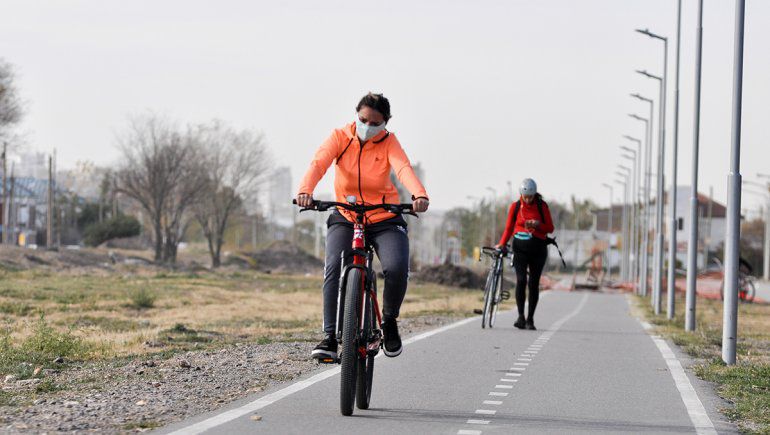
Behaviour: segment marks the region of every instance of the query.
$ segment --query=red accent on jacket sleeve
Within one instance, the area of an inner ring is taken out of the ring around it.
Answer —
[[[548,206],[544,201],[543,206],[543,212],[546,221],[542,223],[538,229],[547,235],[548,234],[553,232],[555,228],[553,223],[551,214]]]
[[[505,245],[508,241],[512,235],[514,230],[514,217],[516,202],[513,202],[509,208],[508,216],[505,229],[499,242],[499,245]]]

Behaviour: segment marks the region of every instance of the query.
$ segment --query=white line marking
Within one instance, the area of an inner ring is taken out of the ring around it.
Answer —
[[[695,428],[697,434],[702,435],[708,435],[717,434],[715,427],[687,376],[681,363],[668,345],[667,342],[658,336],[649,334],[652,327],[648,322],[637,319],[645,330],[646,330],[657,347],[666,363],[688,413],[689,417]]]
[[[470,419],[465,423],[470,424],[479,424],[484,425],[489,424],[490,421],[488,420],[484,420]]]
[[[512,389],[513,387],[514,386],[508,385],[495,385],[494,389]]]
[[[501,397],[506,397],[510,394],[506,392],[489,392],[488,396]]]
[[[482,432],[478,430],[460,430],[456,433],[459,435],[480,435]]]
[[[501,405],[502,403],[502,401],[494,400],[487,400],[483,401],[483,404],[488,405]]]
[[[689,380],[680,362],[668,345],[665,340],[652,335],[652,338],[664,358],[689,415],[697,434],[717,434],[716,430],[696,392]]]
[[[523,367],[513,367],[511,368],[510,369],[510,370],[519,371],[524,371],[527,369]]]
[[[516,379],[512,379],[502,378],[501,377],[500,382],[507,382],[514,383],[519,381]]]
[[[495,415],[497,411],[495,410],[478,409],[474,412],[477,414],[486,415]]]
[[[195,423],[172,432],[173,435],[190,435],[199,434],[216,427],[268,406],[290,395],[307,388],[312,385],[334,376],[340,372],[340,367],[338,366],[318,373],[306,379],[298,381],[290,385],[272,393],[259,398],[240,407],[223,412],[197,423]],[[407,345],[446,331],[453,329],[471,322],[476,321],[479,317],[472,317],[429,331],[422,333],[404,340],[402,344]]]
[[[529,362],[533,360],[530,358],[517,358],[517,361],[525,361]]]
[[[515,362],[514,365],[521,366],[527,366],[530,364],[526,362]]]
[[[506,373],[506,376],[517,377],[519,377],[523,375],[520,373]]]

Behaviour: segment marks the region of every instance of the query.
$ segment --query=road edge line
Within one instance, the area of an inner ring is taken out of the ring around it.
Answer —
[[[337,366],[314,375],[306,379],[297,381],[279,390],[259,398],[237,408],[220,413],[204,420],[168,433],[170,435],[190,435],[199,434],[224,424],[272,404],[280,400],[339,373],[341,368]],[[480,318],[477,316],[464,319],[411,337],[403,341],[403,345],[408,345],[424,339],[469,323]]]
[[[717,434],[716,429],[696,391],[689,379],[681,363],[666,341],[666,340],[657,335],[652,334],[653,326],[649,323],[636,316],[633,316],[641,325],[658,349],[668,368],[675,385],[686,408],[689,417],[698,435],[713,435]],[[631,303],[630,298],[626,298],[630,308]]]

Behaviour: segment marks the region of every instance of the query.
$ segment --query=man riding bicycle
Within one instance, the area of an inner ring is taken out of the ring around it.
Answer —
[[[308,170],[300,183],[296,200],[300,207],[312,206],[314,189],[334,161],[336,169],[334,182],[336,201],[345,203],[350,196],[356,197],[359,204],[400,203],[398,192],[390,180],[390,172],[394,172],[399,180],[412,194],[414,212],[424,212],[428,209],[429,201],[425,188],[414,172],[408,158],[394,134],[386,130],[387,123],[391,117],[389,101],[381,94],[369,93],[362,98],[356,108],[356,120],[342,128],[336,129],[317,150]],[[407,225],[403,217],[381,210],[366,212],[366,238],[375,250],[382,266],[385,284],[383,294],[382,324],[384,353],[390,357],[398,356],[403,349],[396,320],[407,289],[409,266],[409,241],[407,235]],[[313,359],[337,359],[336,324],[337,301],[341,264],[341,253],[350,248],[353,237],[354,214],[346,210],[336,210],[328,217],[323,295],[324,338],[312,352]]]

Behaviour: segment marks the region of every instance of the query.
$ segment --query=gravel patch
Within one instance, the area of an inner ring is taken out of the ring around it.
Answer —
[[[318,337],[306,337],[307,341],[281,342],[266,344],[243,343],[216,350],[193,351],[174,355],[165,359],[155,356],[129,361],[115,361],[84,364],[58,372],[52,371],[45,373],[44,379],[27,382],[9,380],[3,384],[3,390],[34,391],[44,383],[56,386],[64,386],[64,390],[35,395],[37,399],[33,403],[20,406],[0,406],[0,432],[9,433],[142,432],[222,407],[231,402],[329,366],[320,367],[308,357]],[[448,324],[461,318],[450,316],[421,316],[403,319],[399,324],[403,337]]]

